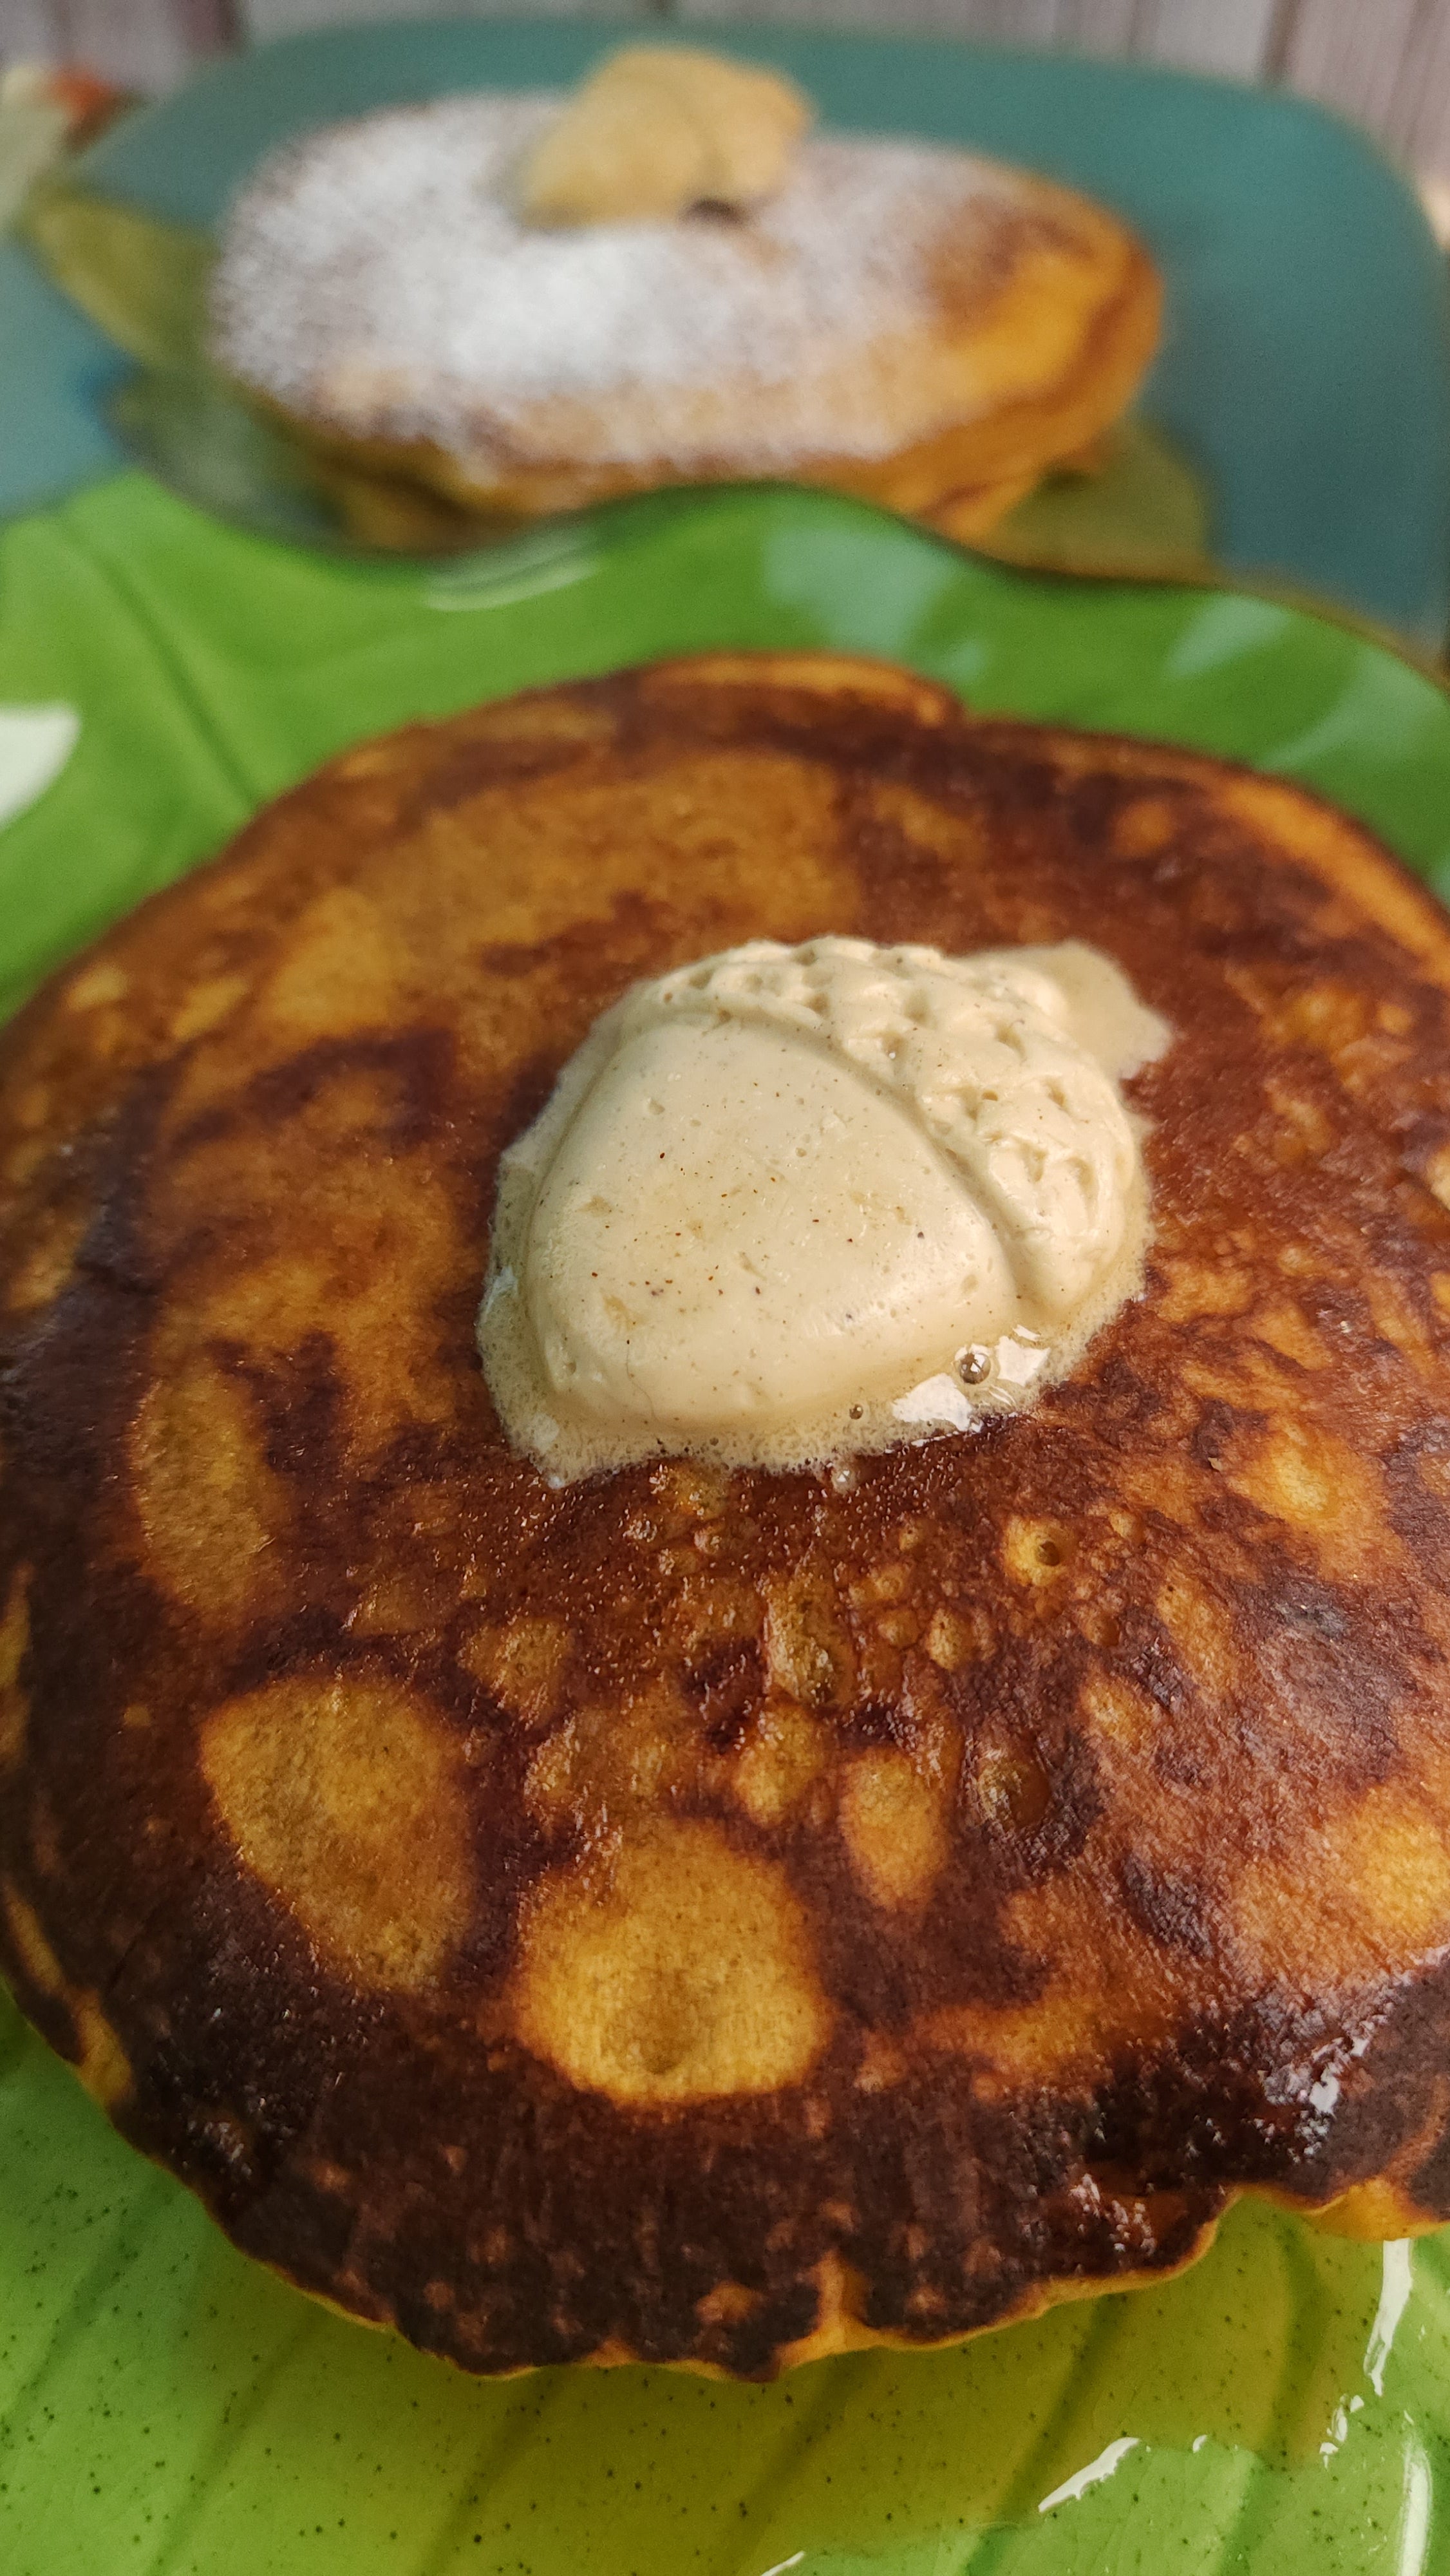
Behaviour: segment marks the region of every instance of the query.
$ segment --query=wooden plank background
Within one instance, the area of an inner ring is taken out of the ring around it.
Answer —
[[[1361,118],[1407,165],[1450,182],[1450,0],[631,0],[513,0],[509,13],[625,15],[706,29],[712,21],[770,21],[959,33],[1030,45],[1127,54],[1293,87]],[[0,62],[39,57],[77,59],[144,92],[171,88],[197,63],[233,45],[313,25],[449,13],[449,0],[0,0]],[[453,0],[453,14],[490,14],[488,0]]]

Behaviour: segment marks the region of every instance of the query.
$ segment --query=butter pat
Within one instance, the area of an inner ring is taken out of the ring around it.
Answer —
[[[1167,1045],[1169,1033],[1111,961],[1078,942],[949,958],[934,950],[827,936],[793,949],[758,941],[638,986],[594,1025],[536,1123],[504,1154],[479,1342],[494,1400],[511,1441],[557,1481],[671,1450],[772,1467],[800,1466],[977,1423],[1030,1402],[1138,1283],[1148,1224],[1137,1131],[1117,1084]]]
[[[519,178],[519,209],[528,220],[554,225],[675,217],[699,202],[742,211],[774,194],[786,177],[793,146],[810,121],[810,104],[793,83],[698,49],[639,46],[617,51],[593,74],[534,148]]]

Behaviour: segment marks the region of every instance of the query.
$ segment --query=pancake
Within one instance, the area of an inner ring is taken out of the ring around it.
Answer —
[[[784,188],[754,211],[548,229],[522,223],[511,209],[516,170],[562,105],[552,94],[480,95],[378,113],[312,133],[270,157],[230,208],[212,290],[213,353],[230,378],[343,473],[418,483],[451,507],[512,523],[661,485],[780,476],[860,495],[967,537],[989,528],[1053,466],[1080,457],[1124,412],[1157,342],[1161,288],[1151,260],[1112,214],[1079,194],[977,156],[916,144],[827,137],[803,143]]]
[[[1258,2191],[1355,2233],[1396,2236],[1450,2216],[1450,924],[1361,827],[1302,791],[1176,749],[966,715],[946,693],[888,666],[808,655],[708,657],[536,693],[359,746],[262,812],[219,861],[149,903],[48,984],[3,1040],[4,1460],[0,1537],[0,1957],[22,2007],[135,2143],[195,2189],[238,2244],[313,2292],[478,2372],[637,2358],[750,2376],[871,2342],[928,2346],[1189,2262],[1235,2194]],[[947,949],[1083,938],[1117,961],[1175,1037],[1131,1083],[1153,1200],[1145,1285],[1030,1410],[818,1473],[727,1470],[669,1457],[555,1489],[503,1441],[473,1344],[497,1164],[596,1015],[637,978],[755,935],[793,942],[827,930]]]

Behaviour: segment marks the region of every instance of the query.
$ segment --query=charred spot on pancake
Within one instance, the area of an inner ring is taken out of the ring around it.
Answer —
[[[238,2241],[305,2284],[478,2370],[624,2352],[756,2373],[869,2337],[929,2343],[1187,2260],[1232,2192],[1264,2186],[1363,2224],[1450,2216],[1450,1758],[1444,1750],[1450,1611],[1450,935],[1438,910],[1355,825],[1294,789],[1156,746],[973,718],[920,677],[824,656],[727,655],[543,693],[358,747],[258,818],[225,859],[147,906],[36,998],[0,1049],[0,1957],[25,2007],[137,2141],[200,2189]],[[1173,1049],[1134,1081],[1155,1213],[1146,1286],[1028,1414],[819,1477],[659,1463],[555,1490],[506,1448],[473,1353],[496,1166],[587,1026],[635,978],[761,933],[793,943],[828,929],[947,949],[1079,936],[1107,950],[1175,1029]],[[1304,2067],[1354,2066],[1327,2120]]]

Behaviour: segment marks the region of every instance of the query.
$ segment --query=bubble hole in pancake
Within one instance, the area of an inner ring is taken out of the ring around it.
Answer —
[[[195,2187],[237,2242],[297,2282],[476,2371],[636,2357],[752,2376],[865,2342],[930,2345],[1191,2260],[1236,2192],[1261,2190],[1350,2231],[1400,2233],[1450,2214],[1450,927],[1360,827],[1297,789],[1173,749],[970,716],[910,673],[824,655],[723,655],[550,690],[359,746],[263,812],[221,860],[151,902],[48,984],[4,1036],[0,1096],[0,1959],[25,2009],[134,2141]],[[1083,938],[1115,958],[1176,1038],[1133,1082],[1154,1208],[1145,1285],[1031,1411],[865,1460],[848,1476],[731,1471],[668,1457],[555,1490],[506,1446],[472,1340],[498,1162],[589,1025],[633,980],[754,936],[793,942],[829,931],[949,950]]]

